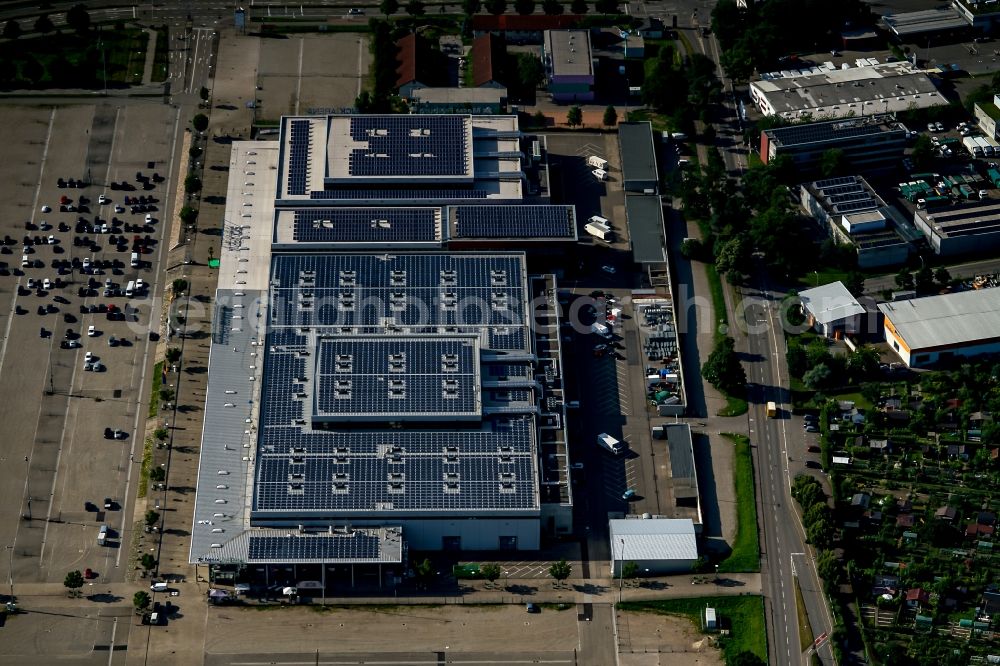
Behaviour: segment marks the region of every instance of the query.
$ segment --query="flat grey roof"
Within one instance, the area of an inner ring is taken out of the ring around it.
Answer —
[[[627,219],[634,262],[642,264],[667,262],[664,237],[664,220],[661,200],[659,196],[651,195],[638,195],[626,194],[625,199]]]
[[[987,288],[880,304],[878,308],[912,352],[934,347],[963,345],[1000,336],[1000,288]]]
[[[866,311],[848,290],[842,282],[838,281],[799,292],[799,298],[804,308],[819,322],[824,325],[866,312]]]
[[[936,31],[957,29],[970,27],[968,22],[959,14],[950,7],[940,7],[932,9],[910,12],[883,15],[882,20],[887,27],[898,36],[906,36]]]
[[[195,562],[220,557],[223,544],[242,532],[248,525],[245,494],[254,473],[251,455],[256,445],[255,425],[259,403],[255,394],[260,376],[258,334],[257,326],[267,320],[263,316],[263,292],[249,290],[239,297],[233,290],[219,289],[216,293],[205,403],[205,415],[200,453],[194,517],[191,536],[190,561]]]
[[[620,148],[623,181],[651,181],[656,188],[658,182],[658,174],[651,122],[628,122],[619,124],[619,129],[618,133]]]
[[[804,111],[832,117],[853,115],[858,117],[879,113],[889,113],[946,104],[947,100],[937,90],[933,82],[925,73],[913,70],[908,63],[890,63],[878,65],[829,70],[789,72],[787,76],[772,76],[749,84],[764,97],[776,114],[792,117]]]
[[[593,65],[589,30],[549,30],[544,32],[545,56],[549,59],[550,71],[554,76],[586,76],[593,75]]]
[[[692,519],[671,519],[655,518],[649,519],[630,518],[609,520],[612,561],[627,559],[631,561],[680,560],[697,560],[698,556],[697,542],[694,525]]]

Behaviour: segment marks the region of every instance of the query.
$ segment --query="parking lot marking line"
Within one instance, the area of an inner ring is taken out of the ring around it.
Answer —
[[[298,67],[298,72],[296,84],[295,115],[299,115],[301,92],[304,46],[304,38],[300,37],[299,40]]]
[[[67,406],[62,431],[60,436],[56,462],[54,469],[50,498],[39,556],[39,567],[44,569],[44,554],[47,541],[47,534],[56,494],[56,487],[58,482],[61,457],[63,452],[67,426],[70,420],[69,413],[71,408],[75,406],[72,402],[70,397],[73,393],[76,375],[79,366],[79,362],[74,362],[66,400]],[[49,361],[51,374],[52,353],[53,349],[50,341]],[[74,438],[71,435],[71,444]],[[64,475],[64,480],[68,477]]]

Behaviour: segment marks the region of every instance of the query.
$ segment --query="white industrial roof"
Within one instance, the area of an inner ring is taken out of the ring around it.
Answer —
[[[810,289],[800,292],[799,297],[804,308],[820,323],[824,325],[866,312],[863,308],[840,281]]]
[[[1000,335],[1000,288],[987,288],[888,303],[879,304],[879,308],[911,351],[933,347],[965,344]]]
[[[657,519],[618,519],[609,521],[612,556],[613,561],[676,560],[697,560],[698,554],[694,525],[691,519]]]

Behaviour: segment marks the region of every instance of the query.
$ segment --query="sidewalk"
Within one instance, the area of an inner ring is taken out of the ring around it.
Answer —
[[[528,601],[546,603],[614,603],[618,601],[620,580],[603,578],[569,579],[558,585],[549,578],[499,580],[492,584],[483,580],[459,580],[456,588],[432,590],[422,594],[383,596],[366,595],[344,596],[329,595],[325,600],[327,604],[347,605],[520,604]],[[736,596],[761,594],[760,574],[721,574],[718,585],[712,574],[674,576],[626,580],[621,587],[621,600],[633,601],[710,596]],[[141,589],[148,589],[148,585],[117,584],[84,586],[82,598],[70,598],[64,586],[58,583],[18,583],[15,590],[20,608],[30,612],[33,605],[48,608],[78,608],[83,604],[97,603],[86,598],[92,595],[109,595],[120,598],[119,604],[131,606],[133,594]],[[206,594],[209,586],[205,583],[184,582],[170,585],[180,593],[177,597],[155,596],[162,601],[168,599],[190,617],[199,605],[207,606]],[[314,597],[314,603],[319,603],[320,597]]]
[[[148,37],[148,42],[145,59],[142,81],[142,85],[151,85],[156,52],[156,48],[158,36],[157,30],[147,29]]]

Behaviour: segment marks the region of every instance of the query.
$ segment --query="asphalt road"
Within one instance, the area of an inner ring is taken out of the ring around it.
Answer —
[[[770,662],[777,664],[807,663],[800,649],[794,579],[797,575],[814,637],[832,632],[832,620],[818,581],[797,513],[790,495],[790,484],[795,472],[789,469],[789,456],[797,457],[801,464],[805,454],[805,445],[786,407],[782,419],[767,419],[765,404],[769,400],[788,405],[788,375],[785,366],[783,337],[775,307],[734,308],[735,303],[727,302],[729,312],[742,311],[748,333],[744,338],[748,353],[745,365],[749,382],[756,386],[750,393],[749,429],[756,472],[762,548],[762,583],[764,588]],[[724,78],[724,92],[721,116],[716,119],[717,141],[729,174],[738,178],[746,168],[746,153],[741,140],[742,131],[731,82]],[[705,38],[692,32],[696,47],[719,64],[719,48],[713,35]],[[765,282],[756,286],[767,305],[780,303],[781,294],[768,289]],[[820,647],[819,656],[824,664],[836,664],[831,647],[827,641]],[[735,333],[740,348],[741,333]]]
[[[967,262],[946,266],[952,278],[971,278],[980,274],[994,274],[1000,272],[1000,259],[986,259],[975,261]],[[877,297],[884,290],[896,290],[895,274],[866,279],[864,285],[866,293]]]

